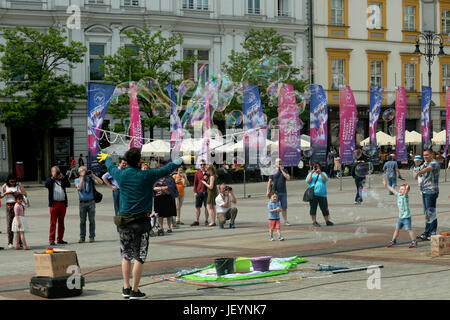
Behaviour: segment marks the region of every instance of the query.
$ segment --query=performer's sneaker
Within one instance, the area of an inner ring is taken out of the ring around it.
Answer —
[[[396,240],[391,240],[388,245],[387,247],[389,248],[397,244]]]
[[[417,242],[418,241],[414,240],[412,242],[411,240],[411,244],[410,242],[409,248],[413,248],[417,247]]]
[[[334,224],[334,223],[328,220],[327,222],[326,220],[326,225],[329,226],[333,226]]]
[[[129,299],[131,300],[135,300],[144,299],[146,298],[146,294],[141,292],[139,289],[137,292],[131,290],[131,293]]]
[[[131,292],[131,287],[126,289],[124,287],[122,290],[122,296],[126,299],[130,298]]]

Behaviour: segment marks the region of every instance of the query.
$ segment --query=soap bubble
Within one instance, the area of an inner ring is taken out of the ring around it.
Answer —
[[[361,149],[354,149],[353,151],[353,155],[355,159],[360,159],[363,153]]]
[[[375,146],[367,145],[362,147],[362,152],[365,156],[370,157],[374,156],[376,154],[377,148]]]
[[[258,83],[264,84],[264,83],[268,84],[281,83],[288,79],[290,74],[290,66],[278,57],[276,56],[265,56],[264,58],[258,59],[253,60],[247,64],[245,71],[242,78],[242,82],[257,84]]]
[[[388,108],[390,109],[385,110],[382,115],[382,119],[385,121],[392,121],[395,117],[395,110],[392,108]]]
[[[436,220],[437,218],[436,212],[436,208],[430,207],[425,210],[425,219],[427,223],[430,223]]]
[[[243,123],[242,122],[243,118],[242,111],[238,110],[233,110],[235,111],[232,111],[225,117],[226,123],[229,127],[233,127],[238,126]]]
[[[306,157],[311,157],[312,153],[312,150],[310,149],[308,150],[303,150],[303,155]]]
[[[368,175],[373,173],[374,168],[372,163],[370,162],[368,163],[360,163],[356,165],[355,171],[355,175],[362,178],[367,176]]]
[[[276,118],[272,118],[269,122],[269,129],[279,129],[279,119],[277,116]]]
[[[354,235],[358,237],[361,237],[362,234],[367,234],[368,229],[366,229],[368,228],[364,226],[360,226],[355,230]]]
[[[160,101],[158,101],[152,105],[152,112],[154,116],[154,117],[161,118],[166,118],[170,116],[170,105],[168,105]]]

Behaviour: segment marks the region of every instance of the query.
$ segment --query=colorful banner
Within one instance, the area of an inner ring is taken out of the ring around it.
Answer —
[[[370,161],[379,161],[379,155],[377,147],[376,130],[382,103],[382,88],[375,86],[371,86],[370,91],[370,99],[369,122],[369,132],[371,152]]]
[[[282,160],[283,166],[288,167],[298,166],[301,159],[301,132],[299,114],[299,109],[296,102],[293,85],[289,84],[283,84],[280,90],[278,101],[279,135],[279,156]]]
[[[88,82],[88,105],[87,114],[88,136],[88,169],[93,171],[97,175],[101,174],[102,165],[98,163],[97,156],[99,149],[98,140],[100,137],[100,132],[98,129],[102,129],[103,120],[109,104],[110,100],[116,85]]]
[[[396,93],[395,107],[395,111],[396,117],[395,115],[396,137],[396,161],[399,162],[404,161],[408,161],[408,155],[405,144],[405,123],[407,110],[407,106],[406,93],[404,87],[397,87],[395,91]]]
[[[431,147],[430,124],[430,107],[432,95],[432,91],[430,87],[422,86],[422,104],[421,121],[422,143],[422,148],[425,149]]]
[[[447,87],[446,92],[446,144],[444,154],[444,158],[446,158],[448,153],[448,148],[450,140],[450,87]]]
[[[354,159],[353,151],[355,148],[355,139],[357,120],[357,109],[354,97],[350,86],[342,86],[339,91],[339,106],[340,128],[340,156],[341,164],[344,165],[353,163]]]
[[[326,168],[328,131],[328,115],[327,100],[325,94],[321,85],[311,84],[310,89],[311,94],[310,101],[310,139],[312,155],[311,156],[311,161],[314,162],[318,161]]]
[[[130,148],[134,147],[141,149],[142,147],[142,137],[143,139],[139,107],[137,97],[137,84],[134,82],[130,82],[129,92],[130,104],[130,136],[132,137],[130,143]]]
[[[243,129],[245,133],[244,140],[244,163],[246,169],[253,169],[257,168],[259,163],[258,154],[259,150],[265,149],[265,139],[259,139],[259,135],[263,133],[256,129],[262,127],[263,116],[259,90],[257,86],[246,84],[243,91]],[[264,129],[264,135],[266,132]]]
[[[172,161],[178,158],[181,147],[181,144],[183,136],[183,131],[180,119],[178,114],[176,102],[176,99],[171,82],[165,87],[168,92],[171,100],[170,123],[170,137],[171,159]]]

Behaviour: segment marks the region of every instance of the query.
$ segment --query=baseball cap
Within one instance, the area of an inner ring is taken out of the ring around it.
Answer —
[[[416,155],[414,158],[414,161],[423,161],[423,159],[420,155]]]

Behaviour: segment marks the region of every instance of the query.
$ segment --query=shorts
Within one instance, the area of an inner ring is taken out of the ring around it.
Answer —
[[[195,207],[197,208],[201,208],[203,204],[206,209],[207,201],[207,192],[199,192],[198,191],[197,196],[195,199]]]
[[[279,219],[277,220],[269,220],[269,224],[270,230],[279,230],[280,228],[280,221]]]
[[[278,201],[279,201],[281,205],[281,209],[286,210],[287,208],[287,193],[279,193],[277,194],[278,196]]]
[[[397,224],[397,229],[402,229],[403,226],[405,226],[405,230],[411,230],[411,217],[409,218],[399,218]]]
[[[130,223],[123,229],[119,229],[120,243],[120,250],[122,258],[129,261],[133,260],[133,259],[143,264],[145,262],[148,252],[149,238],[151,226],[149,218],[145,218],[134,221]]]

